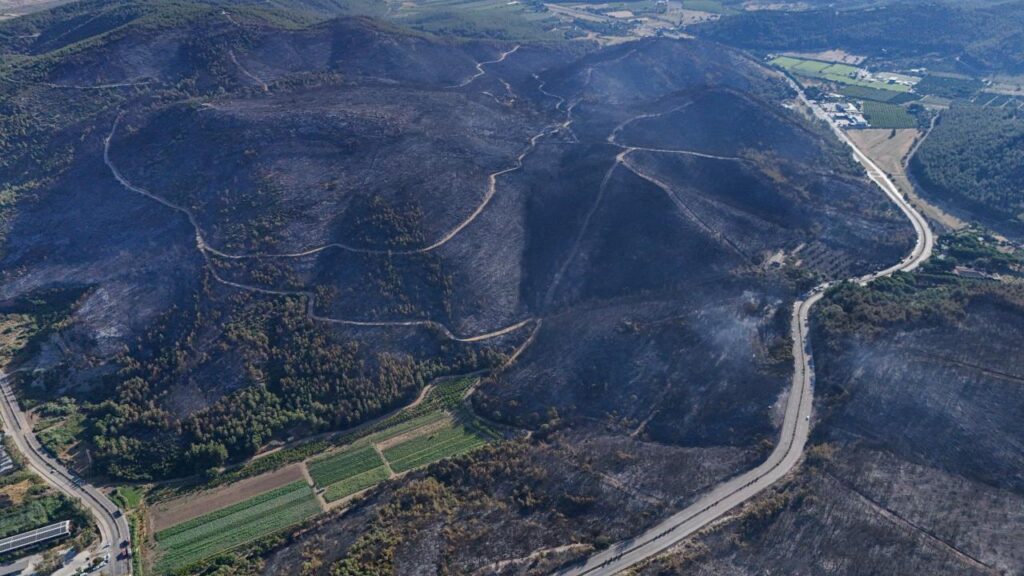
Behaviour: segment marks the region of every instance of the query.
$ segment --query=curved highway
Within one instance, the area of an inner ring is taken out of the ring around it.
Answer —
[[[559,572],[561,576],[592,576],[616,574],[639,562],[653,557],[685,539],[780,480],[800,462],[809,433],[812,408],[814,375],[809,338],[809,315],[812,308],[823,296],[830,283],[825,283],[815,288],[794,304],[791,326],[795,367],[779,441],[774,450],[762,464],[717,486],[688,507],[676,513],[638,536],[619,543]],[[912,223],[917,237],[913,250],[899,263],[880,271],[850,280],[863,284],[899,271],[912,271],[931,255],[934,244],[934,235],[924,217],[914,209],[884,172],[854,145],[823,111],[807,98],[796,83],[787,78],[805,105],[809,107],[816,117],[827,122],[837,137],[852,149],[854,158],[864,167],[868,175],[902,211]]]
[[[101,541],[99,545],[100,549],[94,556],[110,553],[110,563],[98,573],[118,576],[131,574],[131,563],[129,558],[119,558],[122,542],[130,541],[130,531],[125,517],[108,497],[91,485],[79,481],[58,462],[46,453],[36,438],[7,381],[7,375],[0,371],[0,410],[7,435],[11,438],[29,468],[54,488],[70,497],[79,501],[94,518],[98,527]]]

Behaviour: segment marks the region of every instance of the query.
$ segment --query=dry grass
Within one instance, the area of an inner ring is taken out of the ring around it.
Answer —
[[[894,130],[889,129],[869,129],[867,130],[853,130],[848,132],[850,139],[881,168],[892,177],[899,190],[908,196],[914,205],[933,221],[937,221],[949,228],[955,230],[962,228],[965,224],[954,216],[927,202],[918,196],[906,173],[904,159],[911,150],[920,136],[920,132],[915,129],[897,129],[894,136],[890,137]]]
[[[26,495],[33,485],[32,481],[28,479],[0,488],[0,496],[5,496],[9,498],[12,505],[20,505],[25,499]]]

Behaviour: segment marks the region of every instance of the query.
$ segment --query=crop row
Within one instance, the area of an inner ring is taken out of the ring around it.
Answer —
[[[179,534],[216,521],[223,518],[257,506],[265,502],[271,501],[288,494],[308,488],[307,484],[302,481],[297,481],[263,493],[243,501],[182,523],[178,524],[156,533],[155,537],[159,542]]]
[[[889,90],[852,85],[846,85],[840,91],[842,94],[851,98],[865,100],[872,100],[882,102],[890,102],[902,94]]]
[[[377,467],[383,466],[383,462],[372,446],[367,446],[338,453],[312,462],[308,466],[310,474],[318,486],[327,486],[347,478],[358,475]]]
[[[475,381],[471,376],[443,381],[433,387],[419,405],[403,410],[370,426],[353,433],[341,436],[334,441],[335,445],[352,444],[365,441],[369,438],[375,441],[394,436],[396,430],[410,430],[426,423],[436,421],[444,416],[443,411],[458,405],[465,393]]]
[[[169,547],[174,547],[207,537],[223,530],[231,529],[232,527],[263,516],[284,505],[296,504],[304,500],[312,493],[310,488],[302,482],[301,489],[282,494],[273,499],[250,503],[252,499],[244,501],[245,507],[226,515],[220,515],[219,511],[212,514],[198,519],[205,521],[187,530],[168,535],[162,533],[157,537],[160,544]]]
[[[268,508],[260,506],[251,509],[261,508],[258,513],[240,513],[220,519],[215,529],[204,526],[181,534],[178,538],[161,540],[160,545],[163,551],[155,566],[157,573],[165,573],[177,570],[249,542],[275,533],[309,518],[320,512],[320,507],[308,485],[304,491],[297,491],[267,503],[274,505]]]
[[[487,439],[473,431],[463,426],[454,426],[432,434],[415,438],[386,450],[384,454],[394,471],[399,472],[408,470],[469,451],[486,443]]]
[[[913,128],[917,126],[917,121],[915,117],[908,113],[906,109],[900,106],[876,102],[865,101],[863,109],[865,117],[871,126],[877,128]]]
[[[349,477],[334,483],[327,487],[324,493],[324,497],[328,502],[332,502],[372,487],[381,482],[388,479],[389,475],[387,468],[382,465],[357,475]]]

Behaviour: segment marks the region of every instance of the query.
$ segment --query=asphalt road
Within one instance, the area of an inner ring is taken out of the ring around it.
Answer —
[[[808,332],[808,320],[811,309],[823,296],[830,284],[826,283],[817,287],[794,304],[791,326],[795,367],[779,441],[769,457],[759,466],[719,485],[691,505],[637,536],[614,545],[557,574],[564,576],[592,576],[616,574],[639,562],[651,558],[683,540],[772,485],[791,471],[800,462],[809,433],[813,399],[814,372]],[[883,270],[850,280],[863,284],[898,271],[912,271],[931,255],[934,244],[934,236],[925,219],[904,199],[888,176],[853,144],[842,131],[831,122],[823,111],[807,99],[799,87],[793,84],[801,98],[817,117],[829,123],[839,139],[851,147],[855,159],[864,166],[867,174],[906,215],[914,227],[917,237],[913,250],[900,262]]]
[[[11,438],[29,467],[54,488],[79,501],[93,516],[99,529],[101,540],[95,555],[110,554],[110,564],[99,573],[115,576],[131,574],[131,564],[129,559],[117,560],[121,542],[130,541],[130,533],[127,521],[123,515],[115,517],[118,508],[109,498],[94,487],[85,483],[76,484],[75,477],[58,462],[46,454],[33,433],[26,416],[21,410],[8,384],[6,374],[0,372],[0,411],[7,436]]]

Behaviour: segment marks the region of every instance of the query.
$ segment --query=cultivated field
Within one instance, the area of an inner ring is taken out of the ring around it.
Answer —
[[[377,468],[383,467],[384,463],[371,445],[365,447],[339,453],[320,460],[313,461],[308,465],[310,474],[318,486],[327,486],[335,483],[364,473]]]
[[[415,0],[398,3],[392,17],[401,23],[417,29],[438,33],[447,33],[459,30],[486,30],[490,35],[507,40],[559,40],[562,36],[556,29],[558,21],[545,11],[531,10],[527,4],[505,0]]]
[[[919,93],[955,99],[967,99],[972,97],[976,92],[982,88],[982,84],[979,80],[965,76],[928,74],[915,87]]]
[[[334,483],[327,487],[324,493],[324,497],[327,502],[333,502],[352,495],[372,487],[390,477],[390,473],[386,466],[380,465],[365,472],[351,476]]]
[[[784,55],[798,58],[841,63],[855,66],[860,64],[867,58],[863,56],[852,54],[839,49],[809,53],[793,52],[789,52]]]
[[[866,119],[873,128],[895,129],[914,128],[917,126],[917,119],[907,112],[905,108],[897,105],[871,101],[865,101],[863,104],[863,112]]]
[[[462,401],[476,379],[458,378],[440,381],[428,391],[421,402],[354,434],[339,439],[342,448],[332,453],[196,495],[187,495],[154,507],[152,521],[158,550],[154,570],[160,574],[176,571],[230,549],[280,531],[319,513],[322,509],[303,472],[303,466],[326,502],[337,502],[374,486],[395,474],[411,470],[480,447],[497,436],[462,408]]]
[[[854,85],[843,86],[840,93],[851,98],[865,100],[871,100],[883,102],[897,103],[903,101],[909,101],[917,98],[917,96],[906,92],[896,92],[891,90],[872,88]]]
[[[798,75],[841,84],[849,86],[856,86],[894,93],[893,98],[900,93],[910,92],[910,87],[899,84],[889,84],[885,82],[858,78],[856,77],[860,70],[856,67],[845,64],[834,63],[783,56],[779,56],[769,62]]]
[[[317,486],[325,489],[324,497],[327,502],[333,502],[365,490],[388,478],[394,473],[400,473],[475,449],[492,439],[494,435],[479,424],[467,424],[456,421],[449,412],[438,410],[362,439],[349,448],[309,463],[310,474]],[[470,420],[464,413],[463,419]]]
[[[334,502],[365,490],[388,478],[394,473],[400,473],[469,451],[486,443],[496,435],[478,423],[467,424],[474,419],[460,409],[461,401],[474,381],[471,377],[441,382],[432,389],[421,403],[386,420],[353,440],[343,450],[308,462],[310,475],[317,486],[324,489],[324,500]]]
[[[303,481],[298,481],[230,506],[193,519],[156,533],[155,537],[161,552],[153,569],[158,573],[169,573],[259,538],[267,536],[307,519],[320,512],[321,508],[310,487]]]
[[[150,507],[150,512],[153,532],[159,532],[212,511],[227,507],[300,480],[303,478],[301,466],[296,464],[212,490],[195,494],[190,494]]]
[[[488,437],[473,428],[457,424],[430,434],[414,438],[384,451],[384,455],[394,472],[401,472],[429,464],[443,459],[461,454],[483,445],[488,441]]]

